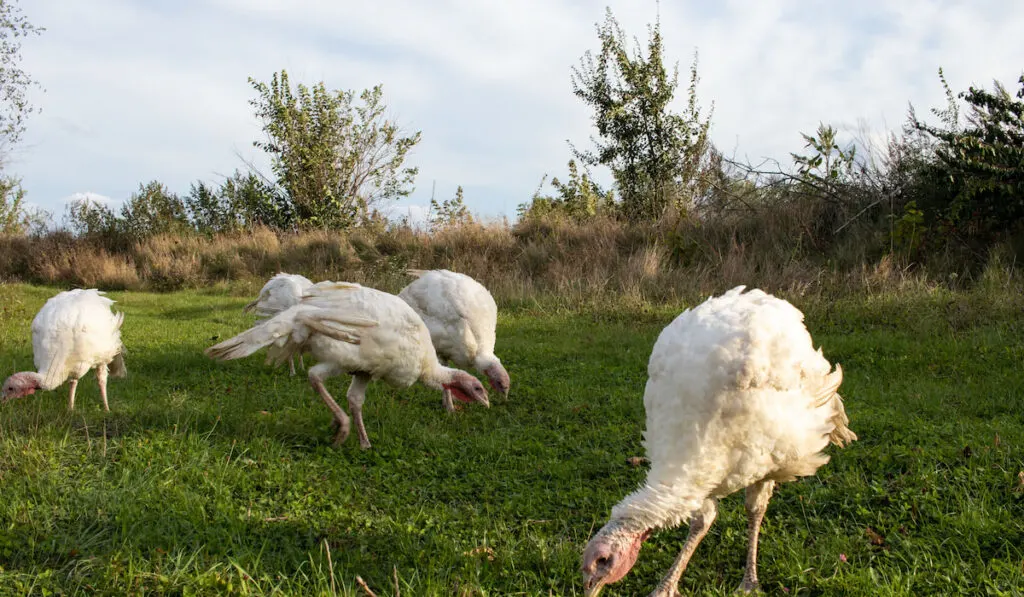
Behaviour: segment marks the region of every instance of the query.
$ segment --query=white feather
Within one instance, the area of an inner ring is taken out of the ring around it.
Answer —
[[[94,289],[85,290],[77,289],[60,293],[48,300],[33,320],[31,328],[33,341],[34,362],[39,375],[43,378],[42,389],[51,390],[59,386],[69,379],[79,379],[95,366],[113,362],[123,350],[120,332],[124,314],[112,312],[111,307],[115,302]]]
[[[312,282],[304,276],[284,273],[278,273],[263,286],[256,300],[246,305],[245,310],[250,311],[254,310],[259,317],[271,317],[293,306],[299,302],[304,292],[313,286]]]
[[[329,363],[348,373],[365,373],[399,387],[408,387],[419,379],[438,390],[444,369],[437,360],[425,325],[411,308],[396,296],[356,284],[323,282],[309,288],[299,303],[258,324],[246,332],[207,349],[208,356],[226,360],[244,357],[269,346],[268,360],[279,363],[303,351],[309,351],[320,363]]]
[[[489,291],[481,284],[467,275],[446,270],[409,270],[410,275],[419,277],[400,292],[399,296],[415,310],[423,320],[430,332],[431,339],[439,357],[453,362],[460,367],[473,367],[482,372],[500,361],[494,353],[496,340],[497,306]]]
[[[841,445],[857,437],[849,430],[841,399],[836,392],[842,377],[840,368],[831,374],[831,364],[814,348],[800,311],[787,302],[755,289],[744,294],[741,286],[681,314],[661,332],[650,358],[644,400],[647,422],[643,440],[651,466],[645,485],[616,506],[611,517],[639,520],[653,527],[674,526],[688,520],[706,498],[719,498],[762,480],[788,481],[798,476],[811,475],[829,459],[823,452],[830,440]]]

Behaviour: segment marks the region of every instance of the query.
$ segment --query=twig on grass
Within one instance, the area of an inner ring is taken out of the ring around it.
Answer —
[[[372,591],[361,577],[357,575],[355,579],[358,585],[367,593],[368,597],[377,597],[377,595]]]

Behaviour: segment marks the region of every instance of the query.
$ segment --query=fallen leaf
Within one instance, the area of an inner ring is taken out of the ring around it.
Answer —
[[[627,458],[627,462],[630,466],[635,467],[639,467],[649,462],[649,460],[645,457],[637,456]]]
[[[884,536],[880,534],[876,531],[870,527],[866,527],[865,531],[865,535],[869,538],[870,544],[878,546],[884,546],[885,542]]]
[[[483,554],[485,554],[486,559],[489,561],[493,561],[495,558],[495,553],[493,549],[489,547],[485,546],[479,546],[467,552],[463,552],[465,556],[473,556]]]
[[[995,433],[994,439],[994,443],[995,447],[999,447],[1001,444],[1001,439],[999,435]]]
[[[272,414],[270,412],[265,410],[261,410],[260,413],[260,414],[264,415],[268,415]]]
[[[965,446],[962,453],[965,458],[969,458],[971,457],[973,452],[969,445]]]
[[[848,559],[845,553],[840,553],[839,558],[841,562],[846,563],[848,562]]]

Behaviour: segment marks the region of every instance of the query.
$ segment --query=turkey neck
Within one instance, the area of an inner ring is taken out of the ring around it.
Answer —
[[[443,366],[435,360],[430,368],[420,377],[423,384],[432,389],[439,390],[443,390],[445,385],[452,383],[456,374],[459,370]]]
[[[670,486],[662,484],[645,484],[629,495],[613,508],[611,519],[622,521],[623,525],[640,529],[652,529],[677,526],[689,520],[693,514],[697,512],[708,495],[708,491],[700,489],[688,483],[680,482]]]

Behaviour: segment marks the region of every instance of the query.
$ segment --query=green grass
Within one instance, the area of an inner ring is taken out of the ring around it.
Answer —
[[[420,387],[399,391],[373,383],[364,411],[373,450],[360,451],[353,435],[339,451],[329,447],[330,415],[302,377],[266,367],[260,357],[215,364],[201,350],[252,323],[240,310],[246,298],[197,291],[171,294],[111,293],[126,316],[129,378],[110,381],[111,413],[103,414],[93,376],[80,383],[76,411],[66,412],[66,387],[0,406],[0,594],[364,594],[354,582],[359,574],[379,596],[392,594],[391,575],[396,568],[403,595],[580,595],[579,555],[589,536],[605,521],[611,507],[642,480],[645,471],[628,466],[626,458],[640,454],[646,361],[657,334],[680,308],[570,312],[523,304],[502,312],[498,350],[513,379],[511,396],[488,409],[469,407],[450,417],[441,408],[440,395]],[[842,391],[858,442],[834,455],[818,476],[781,486],[770,505],[761,540],[760,577],[766,593],[796,595],[1024,595],[1024,489],[1017,475],[1024,469],[1023,380],[1024,318],[1014,306],[970,294],[804,305],[814,339],[846,373]],[[723,501],[720,517],[693,559],[682,583],[683,594],[726,595],[740,583],[745,548],[745,519],[740,495]],[[0,291],[0,374],[31,368],[30,321],[53,289],[6,285]],[[686,533],[682,528],[658,533],[646,545],[633,572],[608,595],[645,595],[670,565]],[[337,379],[328,385],[342,399],[347,380]]]

